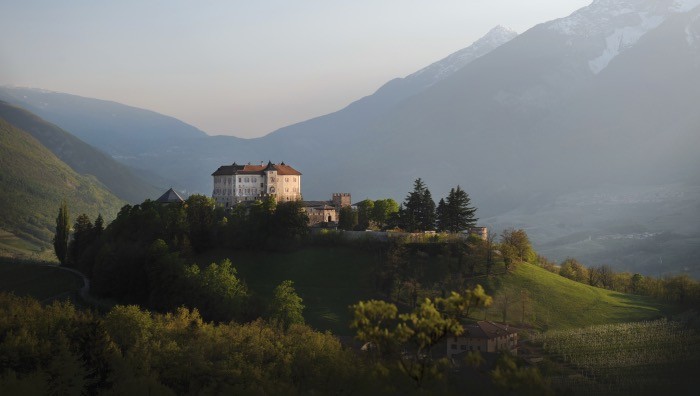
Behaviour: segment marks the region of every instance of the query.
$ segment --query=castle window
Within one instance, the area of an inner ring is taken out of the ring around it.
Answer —
[[[252,178],[252,181],[255,183],[257,183],[257,177],[253,177],[255,178]]]
[[[289,180],[289,178],[285,178],[285,182],[288,182]]]
[[[245,180],[245,181],[247,184],[250,180],[250,178],[246,177]]]
[[[294,177],[293,180],[295,183],[297,181],[296,177]]]

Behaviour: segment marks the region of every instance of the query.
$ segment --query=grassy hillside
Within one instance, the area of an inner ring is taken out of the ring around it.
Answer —
[[[155,199],[162,193],[161,189],[153,186],[143,180],[135,174],[126,166],[119,163],[107,155],[60,128],[25,110],[0,101],[0,118],[31,135],[79,174],[94,176],[115,195],[124,200],[134,203],[139,203],[149,198]]]
[[[198,262],[202,264],[228,257],[254,293],[262,298],[269,298],[274,287],[285,279],[293,279],[297,291],[306,304],[305,318],[313,327],[324,330],[328,329],[338,334],[351,334],[347,326],[350,319],[348,306],[362,300],[380,297],[373,290],[372,272],[379,258],[367,252],[345,248],[312,247],[289,253],[218,251],[199,257]],[[669,312],[672,308],[648,298],[614,292],[577,283],[529,264],[520,264],[513,273],[478,279],[476,283],[485,284],[495,298],[494,305],[485,311],[476,311],[475,318],[501,321],[504,295],[509,295],[507,321],[519,326],[521,317],[521,290],[528,289],[529,301],[526,305],[526,324],[541,329],[561,329],[608,323],[616,323],[655,318]]]
[[[552,273],[532,264],[523,263],[518,265],[514,271],[497,279],[493,282],[497,290],[494,294],[494,303],[485,313],[488,320],[503,321],[503,307],[507,306],[506,321],[518,326],[522,318],[522,291],[527,290],[525,309],[525,324],[541,329],[566,329],[592,325],[654,319],[666,314],[674,313],[673,307],[648,297],[627,294],[594,287],[576,282]]]
[[[0,207],[0,229],[5,231],[0,234],[0,253],[9,254],[16,254],[11,248],[22,250],[37,248],[36,252],[42,248],[50,248],[55,228],[55,220],[61,200],[65,199],[71,213],[71,222],[80,213],[87,213],[93,220],[100,212],[106,220],[113,218],[124,202],[112,194],[98,181],[93,177],[79,175],[28,133],[14,127],[0,117]],[[11,238],[10,233],[19,239]],[[12,247],[6,249],[2,245]]]

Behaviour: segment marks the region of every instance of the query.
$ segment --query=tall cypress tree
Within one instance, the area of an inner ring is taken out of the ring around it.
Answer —
[[[70,230],[69,215],[67,205],[64,199],[60,207],[56,222],[56,233],[53,242],[55,253],[61,265],[66,263],[68,248],[68,243]]]

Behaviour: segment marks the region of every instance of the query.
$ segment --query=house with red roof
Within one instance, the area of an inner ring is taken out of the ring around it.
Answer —
[[[239,165],[234,162],[232,165],[225,165],[218,168],[212,175],[214,184],[212,196],[219,206],[230,207],[242,202],[259,200],[268,197],[272,197],[278,202],[301,200],[301,173],[283,162],[279,164],[272,163],[256,165]]]

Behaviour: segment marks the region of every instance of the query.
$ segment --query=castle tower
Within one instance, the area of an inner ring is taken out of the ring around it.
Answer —
[[[333,193],[332,196],[332,201],[334,207],[339,208],[350,206],[351,206],[351,194],[349,193]]]

